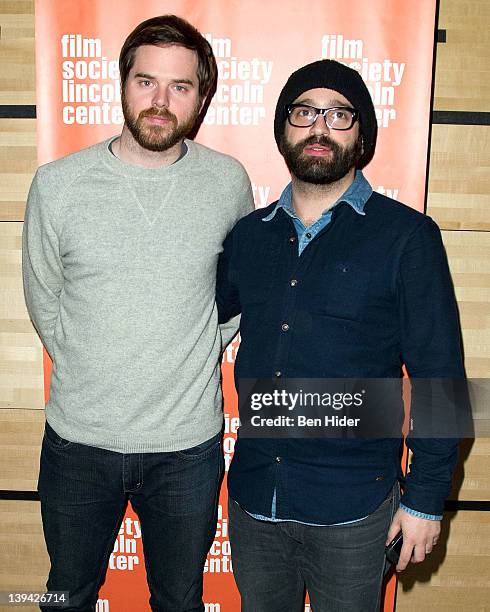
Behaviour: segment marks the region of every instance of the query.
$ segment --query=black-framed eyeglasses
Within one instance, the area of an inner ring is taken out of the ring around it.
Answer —
[[[337,130],[349,130],[358,118],[359,115],[357,110],[349,107],[334,107],[322,109],[303,104],[291,104],[286,107],[288,121],[292,126],[299,127],[309,127],[313,125],[319,115],[323,116],[328,127]]]

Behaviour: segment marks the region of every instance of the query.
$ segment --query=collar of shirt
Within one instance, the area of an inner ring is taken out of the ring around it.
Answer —
[[[261,220],[267,222],[273,219],[280,207],[292,218],[298,237],[298,252],[300,256],[304,249],[315,237],[330,221],[332,216],[332,212],[335,206],[342,202],[349,204],[359,215],[365,215],[364,206],[371,195],[373,191],[371,186],[365,178],[360,170],[357,170],[353,183],[349,187],[335,203],[329,208],[324,211],[318,220],[306,228],[295,212],[292,202],[292,185],[290,182],[283,191],[276,205],[271,213]]]

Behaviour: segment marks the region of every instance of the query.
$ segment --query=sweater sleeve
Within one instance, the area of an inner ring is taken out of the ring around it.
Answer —
[[[241,316],[237,315],[225,323],[219,323],[222,341],[222,351],[224,351],[228,345],[233,339],[236,335],[238,331],[240,324],[240,317]]]
[[[59,300],[63,285],[63,271],[59,251],[59,238],[54,226],[53,207],[43,200],[39,187],[39,175],[36,173],[29,192],[23,231],[23,257],[22,261],[25,298],[28,311],[44,345],[52,358],[53,356],[53,339],[55,327],[59,311]]]
[[[401,357],[406,366],[412,384],[411,419],[413,423],[435,424],[443,418],[452,418],[457,408],[452,402],[455,397],[446,396],[443,404],[430,391],[439,387],[439,379],[446,379],[446,387],[451,387],[450,379],[455,380],[464,378],[458,315],[453,287],[439,228],[430,218],[426,217],[407,242],[401,262],[399,280]],[[426,514],[440,516],[443,511],[444,501],[451,489],[452,478],[457,459],[458,439],[445,435],[428,436],[429,431],[422,431],[415,426],[415,431],[407,436],[407,445],[413,453],[402,503],[413,510]]]

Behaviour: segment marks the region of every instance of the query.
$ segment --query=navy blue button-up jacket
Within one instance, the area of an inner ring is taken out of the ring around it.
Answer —
[[[335,207],[331,221],[298,257],[297,235],[291,218],[281,208],[268,223],[261,220],[273,211],[275,203],[240,220],[227,238],[218,264],[217,299],[220,323],[241,312],[241,342],[235,365],[235,378],[273,378],[278,371],[286,378],[398,378],[405,363],[410,378],[458,378],[464,375],[461,354],[459,324],[452,283],[438,226],[427,216],[374,192],[365,205],[363,217],[343,202]],[[246,439],[239,434],[228,478],[229,495],[250,513],[269,516],[273,494],[276,490],[276,517],[320,524],[330,524],[364,517],[376,509],[400,475],[400,439],[343,440],[325,439],[294,439],[280,440]],[[412,509],[432,515],[442,514],[457,456],[457,441],[450,439],[415,439],[406,441],[414,454],[401,502]]]

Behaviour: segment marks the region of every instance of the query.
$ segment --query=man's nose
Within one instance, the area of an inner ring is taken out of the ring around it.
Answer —
[[[315,121],[310,128],[310,134],[314,135],[329,134],[331,129],[327,126],[325,116],[319,113]]]
[[[168,107],[168,93],[167,88],[163,86],[157,85],[155,89],[152,101],[154,106],[161,108]]]

